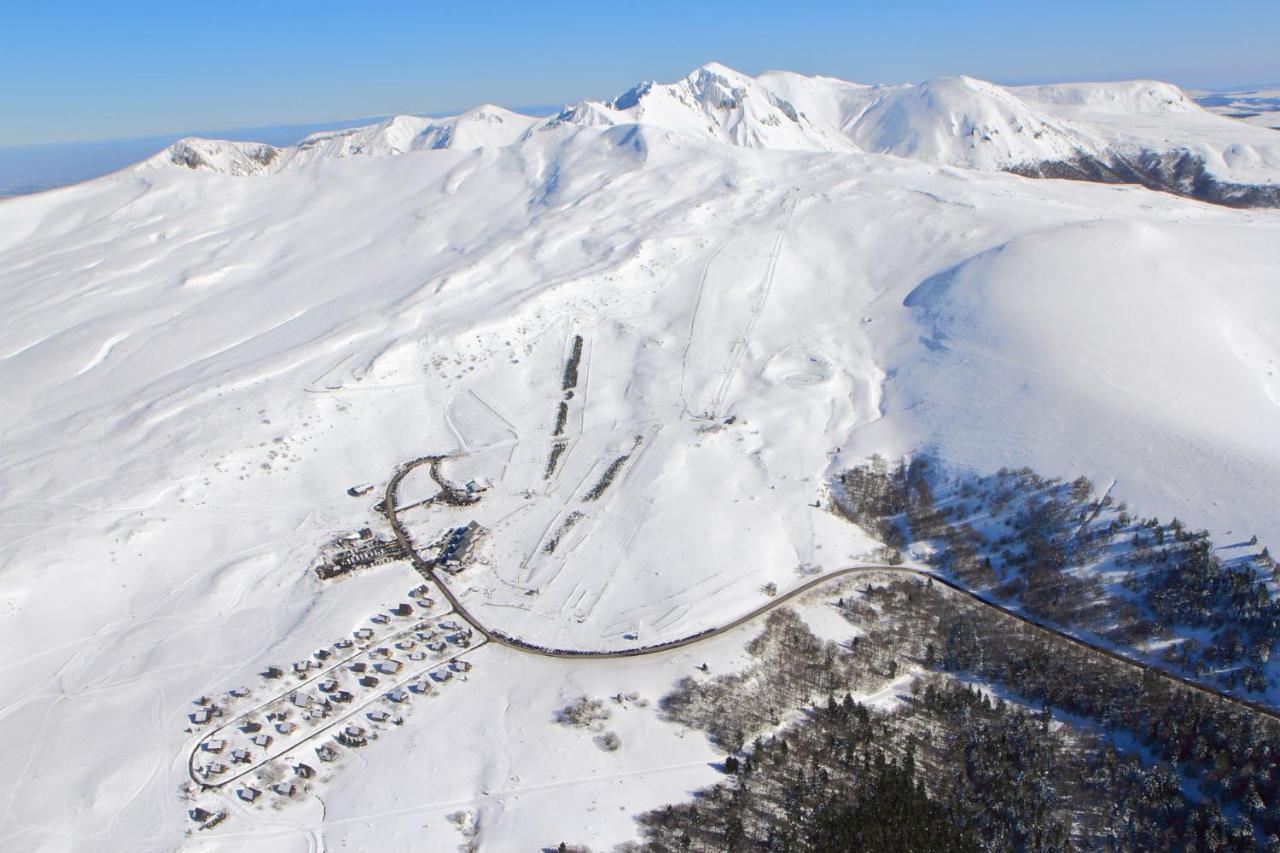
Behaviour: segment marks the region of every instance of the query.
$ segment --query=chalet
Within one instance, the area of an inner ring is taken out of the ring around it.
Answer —
[[[288,721],[285,721],[277,723],[276,728],[277,732],[282,735],[288,735],[297,729],[297,725]]]
[[[309,765],[299,762],[294,768],[294,772],[299,778],[308,779],[313,778],[315,774],[314,769]]]
[[[367,735],[364,729],[358,726],[352,725],[347,725],[337,737],[339,743],[348,747],[359,747],[367,745]]]
[[[412,605],[406,602],[402,602],[390,611],[392,615],[400,617],[406,617],[412,615],[413,611]]]
[[[430,594],[430,587],[426,584],[421,584],[408,592],[408,596],[412,598],[423,598]]]
[[[232,763],[242,764],[243,763],[248,763],[251,757],[250,752],[242,748],[236,748],[231,751],[230,756]]]
[[[338,649],[346,649],[353,646],[353,642],[351,639],[343,638],[334,643],[334,647]]]
[[[251,741],[257,746],[265,749],[272,743],[273,739],[271,735],[266,733],[262,733],[253,737]]]
[[[322,648],[313,652],[313,657],[320,661],[326,660],[332,656],[332,652],[327,649]]]
[[[300,692],[296,692],[290,696],[290,701],[297,707],[307,709],[314,701],[312,695]]]
[[[426,659],[427,655],[425,651],[421,650],[416,650],[411,652],[408,656],[411,661],[418,662]]]
[[[213,817],[213,813],[199,807],[193,807],[188,813],[190,819],[195,822],[199,823],[203,823]]]
[[[332,677],[327,677],[319,682],[317,686],[322,691],[326,693],[331,693],[338,689],[338,681]]]
[[[427,643],[427,647],[431,652],[440,653],[444,651],[446,647],[445,641],[436,641]]]
[[[385,647],[379,647],[368,653],[369,657],[375,659],[387,659],[391,658],[392,654],[390,649]]]
[[[362,497],[372,492],[374,488],[374,485],[365,483],[351,486],[347,490],[347,494],[352,497]]]
[[[454,660],[449,665],[450,668],[456,672],[467,672],[473,667],[468,661],[462,660]]]
[[[249,688],[243,686],[239,686],[228,691],[230,696],[237,698],[247,697],[250,693]]]
[[[452,673],[447,669],[438,669],[430,672],[430,677],[437,682],[444,682],[448,680],[452,677]]]
[[[226,745],[226,740],[219,738],[213,738],[202,743],[202,749],[207,752],[217,754],[222,752]]]
[[[376,710],[368,713],[367,716],[369,720],[375,723],[381,723],[387,721],[390,715],[385,710]]]
[[[293,672],[296,674],[307,674],[314,664],[311,660],[295,661],[292,666]]]
[[[469,481],[465,484],[465,488],[468,494],[473,495],[477,495],[487,491],[491,488],[491,483],[486,479],[482,478],[478,478]]]
[[[387,614],[379,613],[370,617],[370,621],[376,624],[386,624],[390,621],[390,617]]]
[[[429,681],[417,680],[410,684],[409,688],[411,691],[420,695],[431,693],[431,687]]]
[[[399,660],[390,659],[390,660],[381,661],[374,666],[378,671],[385,675],[395,675],[402,669],[403,665]]]
[[[448,631],[457,631],[462,629],[462,625],[454,620],[444,620],[438,623],[439,628]]]
[[[220,762],[212,762],[201,770],[202,775],[207,777],[220,775],[228,771],[229,767],[225,764]]]
[[[252,720],[246,720],[240,727],[241,731],[247,734],[254,734],[261,730],[262,726],[259,722]]]
[[[201,725],[208,723],[211,718],[211,713],[209,709],[202,706],[188,716],[194,724]]]
[[[353,698],[353,694],[345,690],[339,690],[332,694],[331,698],[334,702],[345,703],[351,702]]]
[[[269,666],[262,674],[264,678],[271,680],[278,679],[284,675],[283,670],[276,666]]]
[[[380,680],[375,676],[371,674],[366,674],[359,679],[359,684],[364,687],[369,688],[376,687]]]
[[[462,631],[450,635],[446,638],[448,642],[462,648],[466,648],[470,646],[471,635],[471,631]]]
[[[395,643],[395,647],[400,650],[405,651],[413,649],[416,645],[416,641],[407,637]]]
[[[405,691],[401,689],[397,689],[386,694],[386,698],[392,702],[399,704],[408,701],[409,697]]]
[[[436,639],[439,635],[438,631],[431,629],[424,631],[417,631],[414,635],[417,640],[424,642]]]
[[[288,797],[293,797],[296,791],[296,786],[290,782],[279,782],[272,786],[272,789],[275,793],[281,796]]]
[[[261,792],[251,786],[248,786],[238,789],[237,794],[241,800],[251,803],[257,799]]]
[[[366,641],[372,638],[374,634],[373,630],[369,628],[361,628],[353,631],[353,637],[357,640],[362,641]]]
[[[325,762],[332,762],[336,760],[338,756],[337,752],[330,744],[323,744],[314,749],[319,760]]]

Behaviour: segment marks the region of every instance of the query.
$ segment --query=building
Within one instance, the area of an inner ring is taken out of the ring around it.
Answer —
[[[362,628],[354,631],[353,634],[354,638],[359,641],[365,641],[371,639],[375,632],[369,628]]]
[[[449,665],[450,668],[456,672],[467,672],[473,667],[470,663],[464,660],[454,660]]]
[[[376,624],[386,624],[390,621],[390,617],[387,614],[379,613],[370,617],[370,621]]]
[[[416,646],[416,641],[409,638],[405,638],[395,643],[396,648],[402,651],[408,651],[412,649]]]
[[[188,716],[195,725],[202,725],[208,723],[211,718],[211,711],[206,707],[200,707]]]
[[[367,716],[369,720],[375,723],[380,723],[384,722],[389,718],[389,714],[383,710],[376,710],[368,712]]]
[[[352,497],[361,497],[370,494],[374,488],[373,484],[364,483],[351,486],[347,490],[347,494]]]
[[[243,686],[232,688],[229,692],[229,696],[236,698],[243,698],[248,696],[250,692],[248,688]]]
[[[374,667],[384,675],[396,675],[402,668],[403,664],[397,660],[392,659],[381,661]]]
[[[345,703],[351,702],[353,698],[353,694],[345,690],[334,691],[331,697],[334,702]]]
[[[359,679],[359,684],[364,687],[369,688],[376,687],[380,680],[375,676],[371,674],[366,674]]]
[[[195,822],[199,823],[203,823],[213,817],[213,813],[199,807],[193,807],[188,813],[190,819]]]
[[[444,682],[448,680],[452,677],[452,673],[447,669],[438,669],[430,672],[430,677],[437,682]]]
[[[327,677],[318,683],[318,689],[326,693],[330,693],[338,689],[338,683],[336,679],[332,677]]]
[[[251,786],[246,786],[241,788],[237,792],[237,794],[241,800],[251,803],[255,801],[259,797],[261,792]]]
[[[421,650],[416,650],[411,652],[408,656],[411,661],[418,662],[426,659],[427,655],[425,651]]]
[[[315,774],[314,769],[309,765],[299,762],[294,768],[294,772],[299,778],[308,779],[313,778]]]
[[[272,790],[278,795],[286,797],[293,797],[296,791],[296,787],[292,782],[282,781],[273,785]]]
[[[287,721],[284,721],[277,723],[276,728],[277,732],[282,735],[287,735],[293,732],[298,727],[294,723]]]
[[[272,743],[273,739],[271,735],[266,733],[262,733],[255,736],[251,739],[252,743],[261,748],[267,748]]]
[[[319,760],[325,762],[332,762],[336,760],[338,756],[337,752],[330,744],[323,744],[314,749]]]
[[[295,692],[290,696],[290,701],[297,707],[305,709],[312,705],[313,701],[313,697],[308,694],[300,692]]]
[[[385,697],[392,702],[399,704],[408,701],[409,697],[405,691],[401,689],[396,689],[389,692]]]
[[[226,745],[226,740],[219,738],[214,738],[206,741],[202,744],[202,749],[207,752],[217,754],[222,752]]]
[[[249,762],[251,755],[248,751],[242,748],[236,748],[231,751],[230,756],[232,763],[240,764]]]
[[[199,771],[206,777],[216,776],[228,771],[229,767],[225,764],[220,762],[212,762]]]

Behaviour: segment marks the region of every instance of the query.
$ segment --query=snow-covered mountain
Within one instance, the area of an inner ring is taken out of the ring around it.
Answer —
[[[181,140],[145,162],[144,169],[172,165],[239,176],[265,174],[323,159],[337,159],[356,156],[393,156],[411,152],[449,148],[468,150],[485,147],[501,147],[517,143],[530,129],[537,120],[494,105],[483,105],[454,117],[434,119],[405,115],[396,116],[376,125],[314,134],[295,145],[282,147],[193,137]]]
[[[534,119],[487,107],[445,121],[406,117],[281,148],[190,139],[133,168],[80,185],[0,202],[0,645],[10,652],[0,673],[0,844],[19,849],[456,848],[464,811],[492,850],[553,844],[566,824],[597,848],[634,836],[633,815],[718,778],[716,751],[660,718],[655,702],[679,677],[740,667],[747,629],[652,658],[575,663],[476,649],[473,670],[410,702],[354,757],[320,766],[310,742],[299,748],[318,775],[286,798],[265,785],[252,803],[227,794],[228,821],[196,836],[177,796],[200,740],[191,700],[246,685],[245,708],[282,683],[259,676],[375,624],[423,579],[403,560],[330,583],[310,571],[322,548],[344,532],[388,529],[374,502],[397,465],[430,454],[453,454],[445,474],[484,489],[478,505],[406,507],[403,520],[423,546],[476,519],[488,530],[478,562],[452,579],[458,595],[496,628],[535,644],[610,649],[695,635],[732,621],[819,572],[866,561],[878,544],[825,509],[832,476],[876,452],[890,458],[928,448],[948,465],[983,473],[1028,465],[1049,476],[1087,476],[1138,515],[1174,516],[1227,542],[1280,545],[1280,288],[1280,211],[1219,206],[1137,186],[1032,179],[1008,172],[1185,169],[1223,184],[1267,188],[1280,180],[1271,133],[1202,112],[1169,86],[1141,83],[1005,88],[960,77],[911,86],[868,86],[778,72],[753,77],[710,65],[681,80]],[[623,747],[611,752],[549,719],[580,693],[643,697],[610,704]],[[423,467],[402,484],[406,505],[433,494]]]
[[[501,147],[518,143],[529,134],[569,124],[587,127],[635,125],[747,148],[887,154],[937,165],[1114,183],[1131,183],[1236,206],[1280,206],[1280,137],[1205,111],[1173,85],[1148,81],[1007,87],[967,77],[947,77],[916,84],[866,86],[829,78],[770,71],[755,78],[712,62],[673,84],[643,82],[611,101],[580,101],[554,116],[536,119],[488,106],[442,121],[402,115],[373,127],[316,135],[290,147],[195,139],[181,141],[148,162],[148,166],[174,164],[238,175],[269,173],[323,159],[362,155],[386,156],[446,147]]]

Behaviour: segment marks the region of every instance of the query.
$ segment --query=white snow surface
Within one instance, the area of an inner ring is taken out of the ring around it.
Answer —
[[[961,78],[913,87],[870,87],[776,72],[752,78],[710,65],[680,82],[538,122],[486,107],[450,121],[397,118],[375,128],[320,136],[288,150],[189,140],[202,168],[174,168],[170,154],[92,182],[0,204],[0,648],[0,850],[446,848],[461,842],[446,814],[475,812],[481,849],[508,850],[579,841],[599,847],[635,836],[632,816],[716,780],[711,746],[656,714],[655,700],[703,660],[719,673],[737,664],[752,626],[678,652],[627,662],[533,660],[491,645],[472,653],[473,672],[414,705],[404,724],[344,760],[295,803],[202,799],[233,814],[219,829],[191,834],[178,789],[186,780],[191,699],[244,684],[265,692],[258,671],[298,659],[361,626],[421,581],[405,562],[322,583],[307,568],[335,534],[386,523],[346,487],[385,480],[400,462],[429,453],[459,453],[444,469],[456,483],[483,477],[493,485],[476,507],[407,509],[404,519],[421,545],[474,517],[489,528],[475,563],[451,581],[477,616],[533,642],[572,648],[617,648],[693,635],[765,603],[764,583],[792,589],[810,572],[862,561],[874,544],[821,508],[827,477],[875,451],[889,456],[928,446],[950,463],[984,472],[1025,463],[1051,476],[1089,475],[1137,511],[1280,546],[1280,213],[1220,208],[1131,187],[1035,180],[987,171],[1006,155],[971,160],[973,127],[1019,136],[1009,155],[1069,144],[1086,120],[1106,139],[1162,126],[1178,144],[1221,145],[1255,129],[1205,114],[1163,84],[1116,84],[1012,90]],[[552,718],[575,695],[634,691],[652,704],[614,711],[623,748],[611,754]],[[586,341],[558,468],[545,479],[566,355],[576,334]],[[597,500],[588,494],[620,455],[628,459]],[[406,501],[431,494],[417,471],[404,485]],[[1260,155],[1247,170],[1275,181],[1274,161]],[[969,124],[939,120],[960,99]],[[578,512],[552,551],[545,545]]]

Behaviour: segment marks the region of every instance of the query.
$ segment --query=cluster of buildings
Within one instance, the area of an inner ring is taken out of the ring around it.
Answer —
[[[371,528],[365,527],[354,533],[344,534],[324,549],[324,560],[315,570],[321,580],[336,577],[363,567],[373,566],[405,559],[409,556],[397,539],[387,540],[375,535]]]
[[[281,797],[293,797],[301,781],[291,780],[264,782],[261,775],[249,772],[269,760],[284,756],[317,735],[319,743],[312,748],[319,763],[336,762],[342,748],[362,747],[377,736],[377,727],[404,722],[399,710],[415,695],[426,695],[458,673],[468,672],[471,664],[457,659],[429,668],[453,649],[469,648],[473,631],[456,620],[420,621],[382,636],[372,627],[357,627],[351,634],[284,669],[272,666],[263,674],[266,679],[282,678],[289,670],[301,683],[277,695],[275,700],[212,730],[199,746],[192,763],[195,776],[209,785],[235,784],[237,797],[252,804],[268,790]],[[408,591],[409,601],[371,615],[373,624],[389,624],[392,619],[417,618],[435,606],[425,583]],[[199,726],[225,717],[227,712],[210,698],[200,696],[190,719]],[[316,771],[305,763],[294,764],[295,776],[307,780]],[[227,700],[250,697],[248,687],[236,687],[226,693]],[[202,828],[217,816],[202,809]],[[258,780],[241,784],[240,775]],[[332,725],[333,732],[319,735]],[[417,676],[405,676],[417,668]]]

